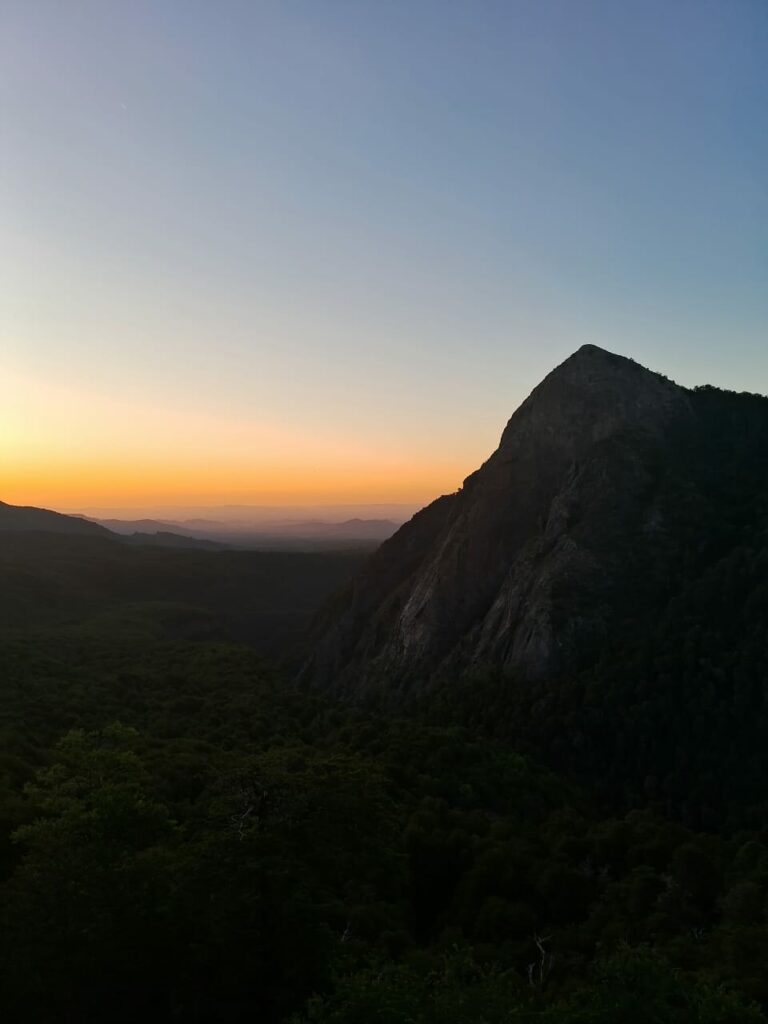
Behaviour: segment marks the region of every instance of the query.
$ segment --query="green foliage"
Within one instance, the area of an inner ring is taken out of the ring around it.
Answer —
[[[456,951],[433,962],[379,965],[342,978],[331,996],[311,998],[303,1016],[295,1019],[294,1024],[759,1024],[764,1018],[757,1007],[705,979],[686,977],[649,949],[624,947],[611,957],[596,963],[590,981],[568,998],[551,1002],[530,986],[526,988],[514,972],[479,966],[467,951]]]
[[[513,972],[478,966],[466,951],[457,951],[432,961],[404,964],[383,963],[341,978],[332,996],[311,998],[303,1015],[294,1019],[293,1024],[425,1024],[504,1024],[508,1022],[534,1020],[524,1009],[529,1000],[520,978]]]
[[[542,1016],[550,1024],[683,1024],[758,1024],[765,1019],[756,1005],[749,1004],[724,988],[705,979],[685,978],[667,962],[647,948],[630,949],[625,947],[612,957],[596,964],[591,985],[582,989],[569,999],[550,1008]]]
[[[443,701],[405,719],[293,689],[253,651],[210,629],[207,614],[164,601],[131,603],[120,600],[73,611],[66,624],[41,615],[33,625],[0,631],[0,1009],[4,1022],[180,1021],[184,1024],[299,1021],[317,1024],[494,1024],[498,1022],[756,1024],[768,1002],[768,834],[764,826],[762,635],[765,607],[761,547],[724,555],[684,587],[660,621],[558,688],[525,690],[487,673],[445,688]],[[718,631],[699,628],[703,608],[722,614]],[[54,562],[50,570],[67,594],[70,569]]]
[[[167,938],[161,907],[174,875],[168,853],[177,841],[177,830],[166,809],[152,794],[150,777],[136,751],[140,739],[135,731],[114,725],[95,736],[73,731],[58,746],[56,763],[40,772],[26,792],[38,817],[16,831],[15,838],[25,851],[21,861],[2,893],[3,951],[3,989],[36,1019],[54,1019],[65,1014],[71,1004],[80,1005],[86,1017],[90,1006],[103,1006],[110,995],[130,988],[133,977],[153,978]]]

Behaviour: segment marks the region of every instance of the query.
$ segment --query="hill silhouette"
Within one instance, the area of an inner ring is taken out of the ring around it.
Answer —
[[[29,506],[16,506],[0,501],[0,532],[22,532],[37,531],[75,535],[109,537],[111,532],[106,528],[77,516],[70,516],[53,511]]]

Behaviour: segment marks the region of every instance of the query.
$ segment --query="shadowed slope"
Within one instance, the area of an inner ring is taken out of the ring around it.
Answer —
[[[431,677],[438,668],[456,669],[482,661],[513,670],[520,677],[538,678],[581,664],[595,653],[615,616],[651,603],[666,583],[668,572],[708,508],[708,477],[714,451],[726,470],[765,447],[768,403],[749,404],[749,396],[725,395],[730,411],[715,424],[703,395],[683,388],[625,358],[585,345],[547,376],[509,420],[495,454],[455,494],[441,498],[419,513],[373,555],[367,566],[317,624],[315,655],[304,671],[310,680],[347,688],[360,688],[384,678],[398,687]]]

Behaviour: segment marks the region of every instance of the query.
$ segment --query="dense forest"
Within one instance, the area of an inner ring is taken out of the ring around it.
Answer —
[[[0,637],[0,1005],[7,1022],[252,1021],[328,1024],[526,1022],[605,1024],[638,1021],[737,1024],[764,1020],[768,999],[768,832],[765,802],[766,539],[754,532],[676,591],[662,615],[636,622],[597,663],[547,689],[524,688],[490,671],[444,685],[406,715],[373,700],[359,706],[297,685],[283,659],[312,609],[352,571],[362,555],[268,555],[111,547],[100,540],[30,536],[3,542],[3,628]],[[278,634],[258,578],[282,596],[277,605],[291,626]],[[242,636],[242,595],[247,589],[252,633]]]

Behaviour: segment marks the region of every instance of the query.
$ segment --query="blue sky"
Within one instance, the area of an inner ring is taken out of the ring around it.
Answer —
[[[768,392],[768,6],[761,0],[604,0],[262,2],[6,0],[0,11],[0,413],[6,465],[37,465],[44,497],[46,457],[92,480],[109,452],[126,468],[205,442],[199,466],[187,450],[188,497],[205,498],[204,465],[220,456],[233,471],[210,492],[215,499],[301,497],[269,486],[277,464],[290,465],[297,480],[324,468],[338,499],[360,499],[355,476],[378,460],[389,468],[364,491],[371,500],[427,500],[435,487],[450,490],[492,450],[511,411],[546,372],[586,341],[623,353],[680,381]]]

